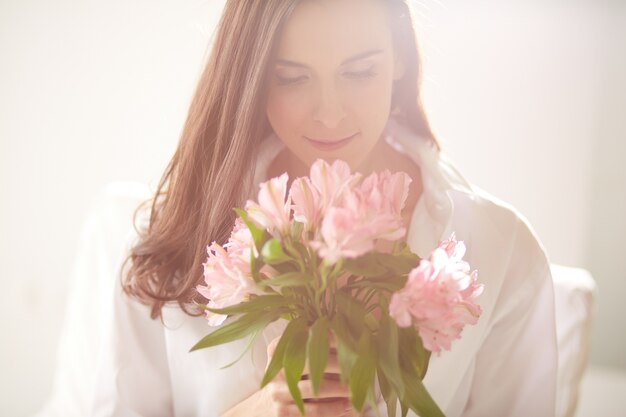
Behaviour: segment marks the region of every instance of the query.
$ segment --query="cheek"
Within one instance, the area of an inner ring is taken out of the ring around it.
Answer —
[[[309,103],[304,94],[299,94],[288,91],[276,91],[270,93],[267,104],[267,115],[270,123],[278,135],[300,130],[297,128],[304,123],[308,111]]]
[[[390,111],[392,81],[386,77],[382,77],[379,79],[371,80],[370,82],[359,86],[354,86],[348,95],[350,102],[350,107],[361,123],[365,125],[379,125],[387,120]]]

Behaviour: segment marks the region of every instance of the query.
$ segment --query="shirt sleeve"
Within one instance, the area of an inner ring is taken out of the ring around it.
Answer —
[[[111,310],[110,319],[105,326],[98,369],[96,376],[95,392],[91,406],[91,417],[128,417],[174,416],[165,340],[164,327],[159,319],[154,320],[150,319],[150,308],[131,298],[123,292],[118,274],[111,297]]]
[[[551,417],[555,416],[556,388],[558,361],[553,284],[548,260],[544,250],[530,227],[523,218],[518,218],[513,245],[503,284],[496,302],[487,335],[476,357],[475,370],[469,398],[462,416],[467,417],[501,416],[516,417],[528,416],[539,417]]]
[[[159,319],[151,320],[149,307],[126,295],[122,289],[120,270],[131,248],[138,236],[131,221],[134,209],[146,194],[145,190],[128,189],[127,183],[106,199],[107,207],[102,209],[103,215],[99,216],[95,226],[99,233],[94,245],[109,248],[101,251],[100,263],[90,267],[104,269],[108,273],[106,289],[99,293],[92,294],[93,308],[97,308],[100,325],[96,328],[99,333],[97,355],[95,359],[93,392],[88,402],[88,415],[94,417],[121,417],[174,416],[170,382],[169,365],[165,340],[165,328]],[[146,222],[148,214],[144,212],[140,222]]]

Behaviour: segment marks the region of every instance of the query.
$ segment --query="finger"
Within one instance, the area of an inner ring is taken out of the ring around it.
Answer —
[[[300,380],[297,384],[303,399],[319,399],[323,400],[332,399],[348,399],[350,394],[348,387],[337,380],[323,379],[316,397],[313,393],[312,386],[310,380]],[[274,401],[286,403],[293,402],[293,399],[286,383],[276,382],[270,389],[270,396]]]
[[[332,351],[336,352],[336,340],[335,336],[333,332],[329,331],[328,334],[329,345]]]
[[[304,402],[304,409],[306,417],[322,417],[335,416],[339,417],[354,416],[358,416],[358,414],[352,414],[351,407],[348,400],[336,400],[338,401],[315,402]],[[301,413],[295,404],[285,404],[280,406],[277,415],[283,417],[301,417]]]
[[[271,341],[269,343],[267,347],[267,354],[269,360],[273,355],[275,351],[277,345],[280,339],[280,335],[279,337],[275,338]]]

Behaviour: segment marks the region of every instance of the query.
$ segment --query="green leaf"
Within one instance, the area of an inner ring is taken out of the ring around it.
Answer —
[[[377,417],[382,417],[378,408],[378,398],[375,391],[375,387],[373,383],[368,390],[367,392],[366,401],[370,408],[375,411]]]
[[[420,258],[416,255],[412,253],[400,255],[393,255],[393,254],[377,252],[374,256],[379,265],[383,266],[385,268],[390,272],[396,275],[406,275],[414,268],[419,265]]]
[[[349,379],[349,376],[357,358],[358,345],[346,327],[346,321],[337,314],[332,320],[330,324],[335,337],[338,363],[339,364],[341,381],[345,385]]]
[[[425,377],[428,367],[431,352],[425,349],[417,331],[413,327],[407,328],[398,328],[399,342],[399,356],[401,368],[406,368],[415,369],[415,371],[422,380]]]
[[[278,342],[269,364],[268,365],[262,380],[261,383],[261,388],[268,384],[279,372],[283,365],[283,359],[286,347],[293,337],[294,334],[304,326],[306,326],[306,318],[300,317],[293,320],[289,321]]]
[[[282,307],[287,305],[292,301],[281,295],[265,295],[255,296],[247,301],[223,308],[212,308],[204,305],[203,308],[217,314],[232,314],[245,313],[262,310],[267,308]]]
[[[257,258],[254,253],[255,252],[251,250],[249,259],[250,269],[253,280],[257,283],[261,280],[261,276],[260,271],[263,265],[263,263],[262,259],[257,259]]]
[[[358,340],[364,329],[364,322],[367,311],[364,304],[349,294],[344,291],[340,290],[335,293],[337,301],[337,307],[339,312],[343,315],[347,322],[347,326],[348,330],[355,340]]]
[[[355,259],[346,259],[345,267],[354,275],[372,278],[384,279],[389,275],[402,276],[406,275],[414,268],[419,265],[421,259],[416,254],[412,253],[409,246],[405,243],[403,243],[400,251],[395,254],[373,251]]]
[[[351,289],[361,288],[374,289],[385,290],[389,292],[393,292],[397,291],[403,287],[405,282],[406,282],[406,278],[400,278],[400,282],[393,281],[391,277],[386,276],[385,278],[389,278],[388,280],[384,280],[364,279],[351,283],[347,284],[344,288]]]
[[[276,262],[271,264],[272,268],[276,270],[280,274],[291,272],[299,272],[300,268],[296,260],[292,258],[290,258],[284,261]],[[256,262],[261,265],[265,265],[264,259],[261,255]]]
[[[261,287],[275,287],[279,288],[284,287],[303,286],[310,282],[314,279],[314,276],[310,274],[306,274],[299,271],[289,272],[258,282]]]
[[[384,373],[381,368],[379,362],[377,369],[377,379],[378,377],[380,391],[384,399],[387,401],[392,392],[392,388]],[[395,414],[387,413],[391,416]]]
[[[420,378],[423,380],[427,372],[430,358],[431,352],[424,348],[421,338],[418,335],[417,340],[418,339],[416,356],[417,358],[418,367],[421,371]]]
[[[405,395],[402,400],[402,402],[407,404],[414,412],[421,416],[436,417],[445,417],[444,414],[425,388],[422,381],[417,374],[409,369],[403,369],[403,376],[406,386],[411,388],[406,390],[405,391]]]
[[[290,392],[295,403],[302,414],[304,414],[304,404],[298,384],[301,378],[305,366],[306,358],[306,350],[309,333],[306,325],[300,325],[294,332],[285,349],[283,360],[283,365],[285,372],[286,381]]]
[[[328,359],[330,346],[328,334],[329,328],[329,323],[327,317],[320,317],[313,325],[310,329],[309,339],[307,349],[307,354],[309,362],[309,377],[314,395],[317,395],[319,391]]]
[[[361,411],[368,391],[373,385],[376,367],[375,360],[375,349],[371,342],[372,337],[369,331],[364,331],[359,342],[359,355],[352,369],[349,380],[349,385],[352,403],[356,410]]]
[[[250,231],[254,242],[257,249],[260,252],[264,242],[264,235],[267,234],[265,230],[258,227],[250,220],[246,211],[240,208],[235,208],[233,209],[244,222]]]
[[[302,232],[304,228],[304,224],[302,223],[297,221],[293,221],[291,225],[291,229],[290,232],[292,239],[297,240],[299,240],[301,236]]]
[[[402,417],[406,417],[408,415],[409,407],[403,402],[401,402],[401,415]]]
[[[444,417],[444,415],[425,388],[422,381],[426,373],[431,352],[427,351],[423,346],[421,339],[415,329],[411,327],[409,328],[398,328],[399,340],[400,363],[402,376],[406,388],[403,397],[401,397],[401,404],[409,407],[419,415],[438,417]]]
[[[379,365],[386,377],[393,386],[401,398],[404,394],[404,385],[401,372],[399,358],[399,343],[398,328],[395,322],[389,316],[386,312],[388,309],[385,304],[380,319],[379,331],[376,338],[378,349],[378,353]]]
[[[355,259],[345,259],[344,264],[345,269],[346,269],[354,275],[366,277],[374,277],[382,275],[388,272],[386,268],[380,265],[376,257],[376,252],[370,252]]]
[[[303,259],[309,259],[310,255],[309,251],[305,245],[298,241],[293,241],[292,244],[293,246],[298,252],[302,258]]]
[[[331,321],[331,327],[334,333],[337,337],[351,352],[356,354],[358,350],[358,339],[354,336],[350,330],[349,322],[345,315],[340,312],[335,315]]]
[[[377,370],[377,375],[379,382],[379,386],[383,397],[386,403],[388,416],[396,416],[397,403],[398,397],[397,392],[393,388],[385,376],[383,371],[379,366]]]
[[[260,252],[264,261],[268,264],[272,265],[274,264],[286,262],[292,260],[284,251],[281,243],[278,239],[274,238],[270,238],[267,242],[265,242]]]
[[[250,350],[252,346],[258,338],[258,337],[264,329],[258,329],[249,339],[249,340],[245,348],[241,354],[235,360],[228,364],[221,367],[220,368],[220,369],[224,369],[228,368],[232,366],[236,363]]]
[[[372,333],[377,332],[380,325],[379,321],[374,315],[371,311],[365,315],[364,320],[366,326]]]
[[[244,337],[256,331],[265,327],[271,322],[277,319],[280,315],[284,313],[284,309],[276,309],[276,310],[260,313],[255,311],[244,315],[232,322],[224,325],[206,336],[190,349],[190,352],[200,349],[227,343]]]
[[[377,277],[366,278],[373,283],[391,282],[399,288],[402,288],[406,283],[408,276],[404,275],[400,275],[390,272],[388,274]]]
[[[405,241],[400,241],[399,250],[396,255],[402,256],[409,259],[413,259],[415,264],[419,264],[420,259],[421,259],[417,254],[412,251],[409,244]]]

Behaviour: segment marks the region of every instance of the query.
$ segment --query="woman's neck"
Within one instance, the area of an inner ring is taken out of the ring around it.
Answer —
[[[373,172],[379,172],[387,169],[393,173],[402,171],[408,174],[412,180],[409,186],[409,193],[402,214],[404,224],[408,232],[412,215],[416,205],[423,191],[422,173],[420,167],[408,156],[396,150],[385,140],[381,139],[370,153],[370,157],[363,161],[357,171],[366,176]],[[289,176],[288,187],[290,187],[292,182],[295,178],[309,175],[309,167],[292,154],[287,147],[284,147],[269,165],[267,171],[267,179],[279,176],[287,171]],[[381,240],[376,249],[383,252],[391,251],[391,243]]]
[[[387,142],[387,141],[381,138],[366,158],[352,171],[361,173],[365,177],[374,172],[379,172],[388,169],[393,172],[393,168],[398,166],[395,162],[397,157],[396,153]],[[298,177],[308,176],[310,171],[309,167],[292,153],[286,146],[278,154],[270,164],[267,171],[268,178],[272,178],[280,175],[286,172],[289,176],[289,182]]]

